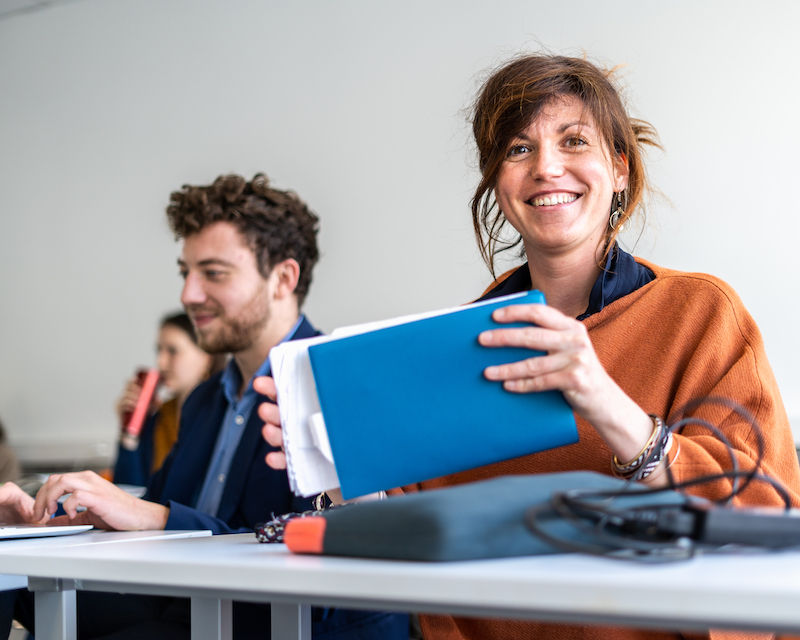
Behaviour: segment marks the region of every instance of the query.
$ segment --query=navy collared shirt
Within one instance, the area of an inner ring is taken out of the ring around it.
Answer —
[[[634,258],[615,243],[614,248],[610,251],[603,269],[593,285],[587,309],[576,319],[583,320],[600,311],[607,305],[635,291],[656,278],[651,270],[636,262]],[[500,284],[482,296],[479,300],[485,300],[532,289],[532,284],[527,262]]]
[[[221,385],[228,404],[218,436],[205,479],[196,504],[197,510],[212,516],[216,516],[234,456],[251,413],[257,401],[258,395],[253,388],[251,379],[241,398],[239,396],[242,380],[241,373],[235,361],[232,357],[220,379]],[[270,364],[268,356],[252,378],[270,374]],[[284,342],[291,339],[304,320],[302,313],[294,326],[280,342]]]

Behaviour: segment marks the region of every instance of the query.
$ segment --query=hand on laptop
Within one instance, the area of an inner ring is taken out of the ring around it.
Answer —
[[[0,486],[0,521],[7,524],[25,524],[38,521],[33,517],[34,510],[34,500],[15,484],[11,482],[6,482]]]
[[[101,529],[124,530],[157,530],[164,529],[169,515],[169,509],[162,505],[133,497],[113,484],[91,471],[61,474],[52,474],[37,494],[33,510],[33,517],[37,519],[45,519],[57,510],[59,497],[70,493],[62,505],[67,515],[54,518],[48,522],[52,524],[90,524]],[[78,512],[78,507],[85,507],[86,511]]]
[[[283,448],[283,436],[281,428],[280,413],[277,404],[265,402],[258,407],[258,415],[266,422],[262,430],[262,436],[269,444],[275,447]],[[254,390],[276,401],[277,393],[273,378],[265,376],[254,378],[253,385]],[[282,451],[268,453],[265,460],[269,466],[275,469],[286,469],[286,456]]]

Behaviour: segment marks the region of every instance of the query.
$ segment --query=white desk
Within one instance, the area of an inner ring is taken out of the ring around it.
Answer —
[[[76,635],[76,609],[74,585],[56,575],[45,571],[47,577],[38,577],[47,563],[47,555],[57,548],[96,547],[104,545],[134,541],[159,540],[194,537],[208,537],[212,533],[206,530],[180,531],[170,531],[105,532],[92,530],[81,534],[51,537],[10,539],[0,541],[0,570],[7,572],[0,575],[0,590],[28,588],[36,593],[36,619],[37,635],[45,639],[74,639]],[[6,558],[19,556],[26,559],[27,570],[18,571],[15,564]]]
[[[433,564],[290,555],[283,545],[259,545],[251,534],[204,538],[138,541],[104,545],[78,545],[7,553],[0,547],[2,570],[36,577],[74,580],[74,588],[183,596],[192,597],[193,639],[230,637],[230,600],[273,602],[273,638],[308,638],[308,604],[403,611],[446,612],[467,615],[687,629],[730,628],[800,632],[800,553],[704,556],[688,562],[663,565],[643,565],[572,554],[484,561]]]
[[[45,538],[27,538],[0,540],[0,552],[5,551],[12,552],[22,548],[39,547],[52,548],[58,546],[67,546],[102,543],[117,542],[128,540],[139,540],[169,537],[205,536],[210,535],[210,531],[174,531],[166,532],[162,531],[118,532],[110,532],[90,531],[81,535],[74,535]],[[27,588],[28,584],[27,575],[14,575],[0,574],[0,591]]]

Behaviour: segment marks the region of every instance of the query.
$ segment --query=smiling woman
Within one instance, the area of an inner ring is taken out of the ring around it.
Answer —
[[[594,155],[602,151],[604,163],[625,177],[624,204],[614,224],[605,230],[605,250],[610,249],[616,237],[639,206],[648,185],[642,156],[643,146],[660,147],[655,130],[647,123],[628,116],[619,94],[606,73],[585,60],[558,56],[523,56],[506,65],[490,77],[476,101],[473,111],[473,133],[478,148],[481,179],[472,201],[473,222],[483,257],[493,272],[493,258],[495,254],[518,245],[524,238],[519,237],[506,244],[499,235],[507,220],[501,207],[497,210],[495,198],[500,174],[508,171],[508,161],[544,151],[526,136],[537,132],[545,123],[561,116],[561,122],[549,122],[554,134],[564,139],[551,141],[559,144],[562,154],[570,151],[582,153],[581,147],[590,146]],[[548,111],[542,119],[538,117],[543,110]]]
[[[482,299],[529,289],[543,290],[549,305],[511,305],[493,313],[499,323],[520,323],[525,326],[482,332],[478,342],[487,347],[517,346],[546,353],[542,356],[484,370],[484,375],[514,394],[556,389],[562,392],[576,414],[580,443],[476,469],[403,488],[404,492],[432,489],[504,475],[586,469],[663,486],[729,470],[730,458],[722,437],[729,441],[741,470],[759,468],[785,485],[796,505],[800,503],[800,476],[787,417],[757,327],[730,286],[712,276],[671,271],[632,257],[619,247],[615,238],[640,205],[646,186],[642,148],[659,144],[653,127],[628,116],[608,74],[584,59],[539,55],[517,58],[496,71],[485,84],[475,104],[473,126],[482,177],[472,201],[473,220],[482,254],[491,271],[496,254],[516,247],[528,263],[499,277]],[[422,615],[424,636],[455,640],[522,637],[617,638],[678,638],[679,634]],[[767,438],[762,453],[751,423],[734,415],[727,406],[697,403],[689,413],[684,409],[693,401],[713,396],[730,399],[752,414]],[[735,500],[750,504],[781,504],[780,494],[767,484],[753,482]],[[691,490],[724,503],[731,498],[731,482],[719,479]],[[665,427],[686,415],[695,420],[674,433]],[[506,223],[517,233],[511,240],[502,240]],[[702,418],[720,430],[715,435],[699,422]]]
[[[580,99],[575,96],[563,96],[549,101],[526,129],[512,139],[505,160],[500,166],[494,191],[499,207],[506,219],[519,233],[531,268],[542,268],[544,261],[572,252],[583,252],[597,262],[607,246],[609,204],[614,193],[622,192],[627,186],[628,169],[623,154],[610,152],[597,126]],[[586,308],[583,300],[577,300],[578,308],[565,310],[569,315],[577,316]]]

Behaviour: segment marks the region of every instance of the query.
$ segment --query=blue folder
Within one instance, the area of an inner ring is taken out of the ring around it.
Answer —
[[[397,487],[576,442],[578,438],[573,412],[559,391],[519,394],[504,391],[501,383],[487,380],[482,373],[487,366],[519,361],[542,353],[520,348],[485,348],[477,343],[478,334],[487,329],[520,325],[500,325],[490,318],[496,308],[512,304],[545,303],[542,293],[533,290],[521,296],[465,307],[455,312],[309,346],[309,356],[341,490],[345,499]]]

